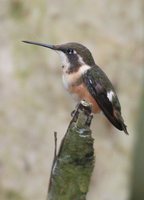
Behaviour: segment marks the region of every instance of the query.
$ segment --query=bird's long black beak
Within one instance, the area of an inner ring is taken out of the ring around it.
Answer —
[[[25,41],[21,41],[28,44],[36,45],[48,48],[54,50],[59,50],[57,45],[51,45],[37,42],[27,41],[23,40]]]

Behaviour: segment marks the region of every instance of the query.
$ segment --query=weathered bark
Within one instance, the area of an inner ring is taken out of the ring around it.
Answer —
[[[85,200],[89,185],[91,175],[93,170],[94,164],[94,159],[93,138],[91,137],[91,133],[90,126],[92,117],[90,105],[83,101],[79,105],[71,121],[67,131],[61,144],[60,149],[58,154],[55,158],[53,164],[51,174],[49,187],[47,200]]]

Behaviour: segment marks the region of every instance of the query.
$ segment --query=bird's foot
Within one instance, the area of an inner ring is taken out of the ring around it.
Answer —
[[[87,123],[88,127],[91,123],[91,121],[93,117],[93,114],[91,112],[91,108],[89,103],[88,103],[84,100],[81,101],[81,102],[76,105],[75,110],[74,109],[71,113],[71,117],[75,118],[76,120],[79,112],[79,110],[83,110],[85,113],[85,114],[89,115],[89,116],[86,123]]]

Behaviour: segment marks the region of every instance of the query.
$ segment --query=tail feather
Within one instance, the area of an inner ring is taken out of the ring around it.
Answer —
[[[128,136],[129,134],[127,130],[127,126],[125,124],[120,112],[116,110],[114,111],[114,115],[118,122],[120,127],[122,127],[120,129],[124,131]]]
[[[128,130],[127,132],[127,127],[122,121],[122,127],[124,132],[128,135],[129,135]]]

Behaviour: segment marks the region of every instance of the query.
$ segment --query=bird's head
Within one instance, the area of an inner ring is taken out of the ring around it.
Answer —
[[[62,62],[63,67],[67,70],[71,72],[73,71],[77,71],[80,67],[84,65],[93,66],[95,64],[91,53],[88,48],[78,43],[68,43],[60,45],[52,45],[40,43],[27,41],[22,41],[29,44],[37,45],[51,49],[57,51],[60,55]]]

